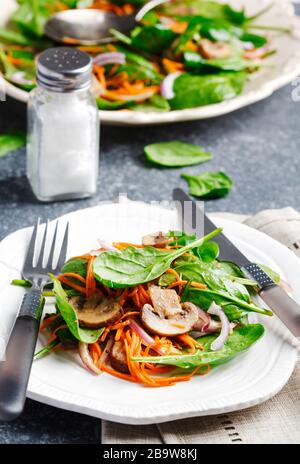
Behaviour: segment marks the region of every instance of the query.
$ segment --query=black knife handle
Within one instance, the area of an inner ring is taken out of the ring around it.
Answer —
[[[0,362],[0,420],[12,420],[19,416],[23,410],[26,397],[26,392],[34,354],[39,328],[39,319],[34,317],[23,315],[17,316],[17,318],[8,342],[5,361]],[[32,293],[27,293],[24,297],[23,304],[31,301],[31,307],[35,306],[37,312],[42,300],[33,297]]]

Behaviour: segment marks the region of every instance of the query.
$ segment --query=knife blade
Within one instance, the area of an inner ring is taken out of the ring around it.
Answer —
[[[280,287],[271,279],[269,275],[265,272],[256,264],[250,261],[228,238],[223,232],[214,237],[214,241],[219,245],[220,253],[217,260],[225,261],[229,261],[239,266],[245,276],[257,282],[257,293],[281,320],[292,333],[295,337],[300,337],[300,306]],[[202,216],[204,227],[204,235],[214,231],[217,227],[189,196],[181,189],[173,189],[173,199],[178,210],[182,215],[182,223],[191,231],[192,224],[196,221],[188,215],[184,215],[184,206],[185,202],[192,202],[192,212],[197,212],[198,217]],[[202,233],[196,227],[196,235],[202,235]]]

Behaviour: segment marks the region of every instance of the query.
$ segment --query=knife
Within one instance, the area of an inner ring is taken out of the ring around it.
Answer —
[[[219,245],[220,251],[218,260],[225,261],[229,261],[239,266],[245,276],[257,282],[257,289],[258,294],[296,337],[300,337],[300,306],[280,287],[271,279],[269,275],[265,272],[256,264],[250,261],[222,232],[212,239]],[[182,220],[187,230],[191,230],[192,224],[195,220],[195,213],[199,217],[203,217],[204,229],[204,235],[208,234],[215,230],[217,227],[186,193],[181,189],[174,189],[173,194],[173,199],[177,208],[180,206],[180,211],[182,215]],[[183,214],[185,202],[192,202],[192,214],[187,217]],[[191,224],[187,222],[191,220]]]

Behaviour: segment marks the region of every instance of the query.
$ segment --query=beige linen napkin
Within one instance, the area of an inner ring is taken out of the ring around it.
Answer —
[[[136,426],[119,424],[106,421],[102,421],[102,444],[134,444],[138,443],[151,444],[219,444],[243,443],[250,444],[267,443],[272,444],[279,443],[300,444],[300,361],[299,359],[296,368],[290,380],[283,390],[272,399],[261,405],[250,408],[246,410],[220,415],[195,418],[174,421],[156,425],[142,425]],[[269,235],[286,245],[300,257],[300,213],[291,208],[285,208],[277,210],[265,210],[253,216],[244,216],[227,213],[218,213],[219,216],[244,223]]]

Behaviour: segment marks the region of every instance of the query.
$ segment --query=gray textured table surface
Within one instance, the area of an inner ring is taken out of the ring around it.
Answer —
[[[253,213],[266,208],[284,207],[289,205],[299,208],[300,190],[300,167],[299,158],[300,136],[299,126],[300,114],[300,104],[292,101],[291,94],[293,87],[289,85],[264,101],[218,119],[150,128],[132,128],[102,127],[100,169],[97,195],[91,199],[81,201],[46,204],[39,203],[33,198],[25,177],[25,153],[24,148],[0,159],[0,238],[22,227],[31,225],[39,214],[43,219],[56,217],[64,213],[97,204],[101,200],[113,200],[121,193],[127,192],[129,198],[137,200],[156,200],[171,199],[172,188],[186,184],[179,176],[181,172],[197,173],[209,169],[222,169],[229,173],[235,184],[234,190],[227,198],[207,203],[207,211],[230,211],[240,213]],[[97,443],[100,439],[100,420],[50,407],[28,400],[23,416],[13,423],[0,423],[0,443]],[[146,163],[143,157],[143,146],[149,143],[177,139],[202,145],[214,153],[214,160],[205,165],[182,169],[158,169]],[[9,100],[0,103],[0,133],[12,129],[25,130],[26,124],[25,104]]]

